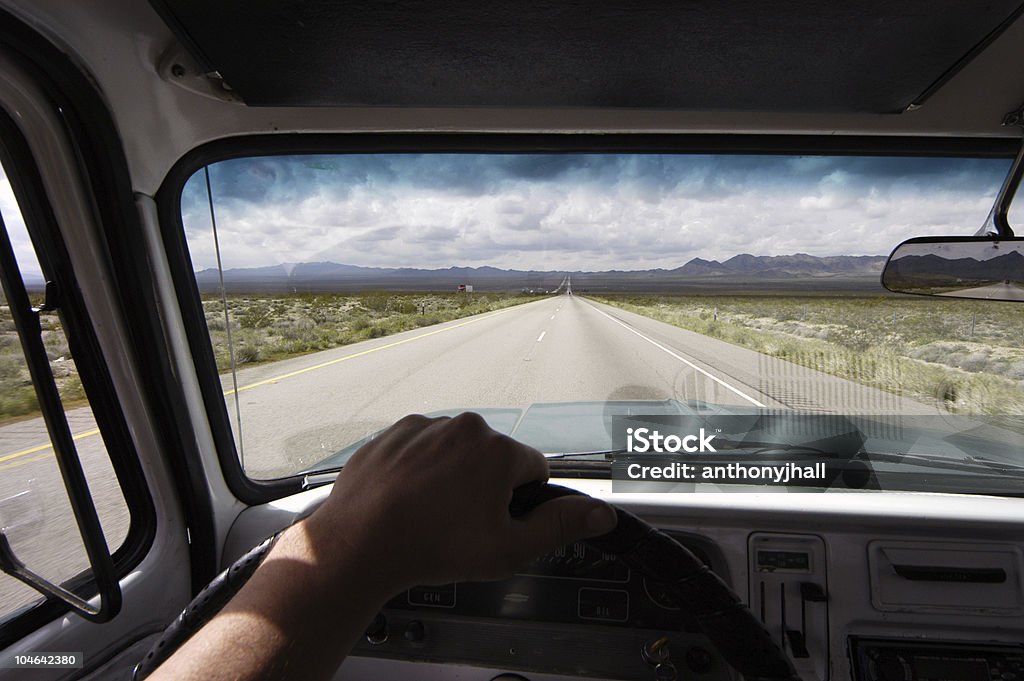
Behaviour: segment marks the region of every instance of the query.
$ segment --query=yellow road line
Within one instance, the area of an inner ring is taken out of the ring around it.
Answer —
[[[298,375],[387,349],[468,325],[511,311],[517,306],[512,306],[488,314],[412,337],[397,341],[315,365],[249,384],[238,388],[237,392],[272,383]],[[52,443],[46,443],[18,452],[0,457],[0,463],[35,453],[51,449]],[[99,429],[94,429],[72,436],[75,441],[99,434]],[[225,397],[235,394],[236,390],[230,390],[223,393]],[[43,457],[37,457],[31,461],[37,460]],[[6,468],[14,466],[3,466]]]
[[[44,451],[52,448],[52,443],[46,443],[16,453],[0,457],[0,463],[34,453]],[[73,436],[73,440],[78,440],[95,435],[100,433],[99,429],[93,429]]]
[[[0,471],[4,471],[35,462],[49,457],[49,453],[43,452],[33,457],[17,461],[8,461],[10,462],[0,464]]]

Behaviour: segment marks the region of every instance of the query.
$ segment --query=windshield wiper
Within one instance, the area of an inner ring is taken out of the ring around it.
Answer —
[[[939,468],[957,471],[974,472],[989,472],[993,471],[1024,476],[1024,465],[1011,462],[998,461],[973,455],[966,455],[962,458],[953,458],[945,456],[914,453],[899,454],[895,453],[865,453],[863,460],[869,462],[898,463],[931,468]]]

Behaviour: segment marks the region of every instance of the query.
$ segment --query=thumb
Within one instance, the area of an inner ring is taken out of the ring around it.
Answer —
[[[512,537],[516,558],[523,563],[581,539],[593,537],[608,533],[618,524],[616,510],[603,501],[585,496],[565,496],[548,501],[540,505],[524,517],[513,520]]]

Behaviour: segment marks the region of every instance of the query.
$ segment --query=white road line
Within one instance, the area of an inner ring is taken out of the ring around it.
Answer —
[[[592,304],[588,303],[593,309],[607,318],[661,350],[674,358],[687,365],[717,383],[750,402],[755,406],[761,408],[767,408],[766,405],[751,397],[745,393],[705,370],[661,344],[612,316],[606,313]]]
[[[546,331],[542,331],[538,338],[536,342],[541,342],[545,336],[546,335]]]

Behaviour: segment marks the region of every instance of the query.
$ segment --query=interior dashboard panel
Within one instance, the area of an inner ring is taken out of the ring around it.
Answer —
[[[566,479],[558,481],[623,507],[678,537],[741,595],[792,656],[804,681],[1024,681],[1014,656],[1024,640],[1024,522],[1019,499],[968,495],[902,493],[613,495],[606,480]],[[598,553],[569,547],[539,560],[509,579],[487,584],[422,587],[398,594],[382,610],[383,617],[337,672],[336,681],[372,679],[567,681],[574,679],[656,679],[654,668],[643,659],[642,649],[665,635],[678,678],[702,681],[738,679],[683,613],[664,608],[656,586],[625,572]],[[260,540],[312,511],[331,490],[325,486],[243,512],[230,533],[224,560],[228,563]],[[917,676],[899,678],[894,671],[916,665]]]

